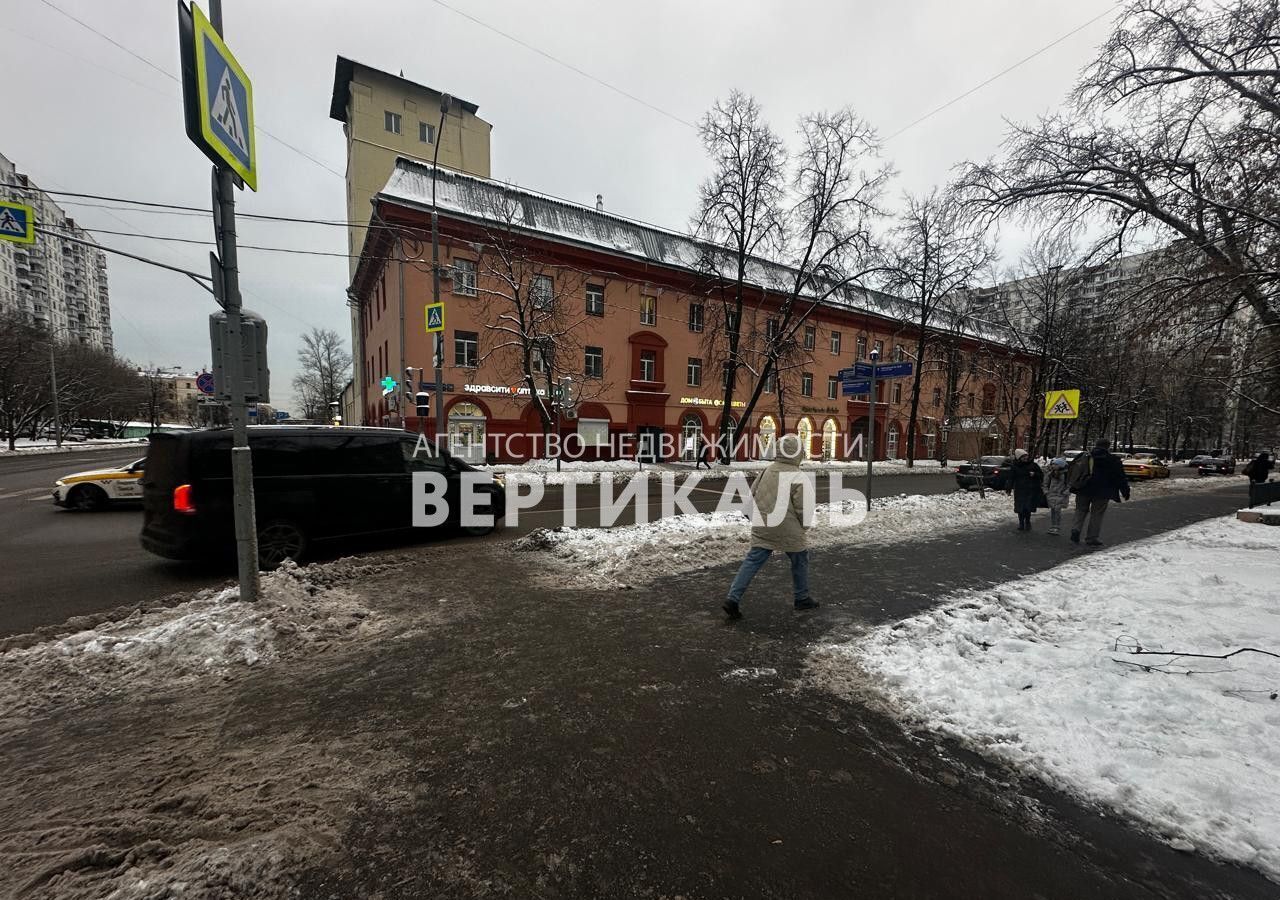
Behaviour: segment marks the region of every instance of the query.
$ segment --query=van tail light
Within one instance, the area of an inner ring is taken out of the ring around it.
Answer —
[[[190,515],[196,513],[196,508],[192,496],[192,487],[188,483],[174,488],[173,493],[173,508],[175,512]]]

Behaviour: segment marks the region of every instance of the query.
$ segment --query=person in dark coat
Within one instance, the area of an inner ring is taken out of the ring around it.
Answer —
[[[1130,500],[1130,488],[1121,459],[1110,452],[1110,441],[1100,440],[1088,456],[1078,458],[1069,473],[1069,479],[1076,494],[1076,509],[1071,537],[1071,541],[1078,544],[1087,522],[1086,545],[1094,547],[1101,546],[1100,533],[1103,518],[1110,501]]]
[[[1042,484],[1043,472],[1037,463],[1032,460],[1025,449],[1017,449],[1007,475],[1007,487],[1013,494],[1014,507],[1019,519],[1018,531],[1031,531],[1031,515],[1038,507],[1045,506]]]
[[[1273,467],[1273,463],[1268,453],[1263,451],[1243,469],[1243,473],[1249,478],[1252,483],[1262,483],[1266,482]]]

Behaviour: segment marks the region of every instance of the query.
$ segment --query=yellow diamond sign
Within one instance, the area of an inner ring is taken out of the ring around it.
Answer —
[[[1076,419],[1079,414],[1080,393],[1078,389],[1050,390],[1046,395],[1044,414],[1043,418],[1047,420],[1062,419]]]

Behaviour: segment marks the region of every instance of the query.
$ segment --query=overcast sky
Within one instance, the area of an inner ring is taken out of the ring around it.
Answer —
[[[591,205],[600,192],[609,211],[674,228],[686,226],[706,165],[693,123],[716,99],[735,87],[756,95],[776,129],[789,137],[802,113],[851,105],[886,137],[1115,6],[1103,0],[1068,4],[1053,0],[916,0],[908,3],[716,0],[636,4],[497,0],[445,0],[450,5],[671,114],[634,102],[430,0],[365,0],[359,3],[224,0],[227,41],[254,82],[260,192],[240,194],[240,211],[326,219],[344,219],[342,125],[327,118],[336,53],[467,98],[492,125],[493,177]],[[4,93],[2,152],[46,188],[198,206],[209,205],[209,165],[184,135],[179,84],[159,71],[178,73],[174,0],[4,0],[0,26],[10,78]],[[1055,108],[1108,30],[1111,15],[1104,16],[982,89],[888,141],[885,154],[900,172],[892,192],[921,191],[944,181],[957,162],[992,155],[1001,140],[1004,118],[1025,119]],[[349,336],[345,306],[346,259],[241,251],[244,303],[269,319],[274,403],[290,410],[299,333],[316,324]],[[209,364],[207,319],[213,298],[181,276],[112,255],[108,264],[117,352],[139,364],[199,369]],[[95,208],[66,201],[64,207],[89,228],[211,240],[210,219]],[[345,253],[341,228],[240,221],[240,243]],[[100,242],[205,273],[209,247],[99,234]],[[52,3],[155,64],[155,69],[51,8]],[[317,164],[260,133],[263,128],[324,164]]]

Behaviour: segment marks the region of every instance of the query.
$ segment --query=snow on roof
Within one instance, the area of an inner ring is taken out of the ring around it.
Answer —
[[[679,233],[508,184],[440,167],[436,172],[435,196],[437,209],[466,219],[509,227],[690,272],[707,272],[707,262],[721,261],[726,270],[729,250]],[[432,166],[402,157],[375,200],[429,210],[432,196]],[[914,318],[915,302],[884,293],[852,286],[831,296],[827,305],[901,321]],[[788,294],[794,285],[795,269],[777,262],[752,256],[747,265],[746,279],[751,285]],[[990,327],[980,328],[967,323],[960,330],[964,335],[1004,344],[1011,343],[1010,336]]]

